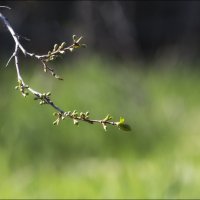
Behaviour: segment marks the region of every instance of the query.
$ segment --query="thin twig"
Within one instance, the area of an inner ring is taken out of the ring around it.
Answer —
[[[0,8],[5,8],[11,10],[11,8],[7,6],[0,6]]]
[[[54,108],[57,112],[55,115],[57,118],[54,124],[58,124],[60,120],[62,120],[68,117],[74,120],[74,124],[78,124],[79,121],[82,121],[87,122],[91,124],[98,123],[102,125],[105,130],[107,129],[107,124],[109,124],[115,126],[122,127],[119,125],[123,124],[124,120],[125,119],[121,119],[120,122],[115,122],[111,121],[110,122],[111,118],[109,115],[105,118],[101,120],[90,119],[89,117],[89,113],[87,112],[78,114],[76,110],[72,112],[70,111],[66,112],[56,105],[55,104],[50,98],[50,93],[43,93],[43,94],[33,89],[27,85],[25,83],[20,73],[19,61],[18,56],[19,51],[23,52],[24,56],[29,56],[37,59],[41,62],[44,68],[44,71],[48,70],[54,76],[59,79],[61,79],[60,77],[55,74],[53,69],[49,68],[46,63],[51,60],[53,60],[60,55],[64,54],[67,51],[72,51],[76,48],[78,48],[82,46],[84,46],[84,44],[80,44],[81,37],[77,39],[75,35],[73,37],[73,44],[67,47],[66,47],[64,42],[60,46],[56,44],[53,50],[48,52],[48,54],[40,55],[26,51],[25,49],[20,42],[19,39],[18,35],[17,35],[8,21],[0,11],[0,18],[1,20],[7,28],[11,35],[15,43],[15,49],[13,53],[9,59],[6,65],[7,66],[13,58],[14,58],[17,75],[18,84],[20,84],[15,88],[20,90],[23,96],[25,97],[29,94],[25,91],[27,90],[35,96],[35,100],[40,100],[40,105],[45,104],[49,105]],[[0,8],[5,8],[10,9],[9,7],[5,6],[0,6]]]

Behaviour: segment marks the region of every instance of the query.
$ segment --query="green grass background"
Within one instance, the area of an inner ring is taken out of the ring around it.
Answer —
[[[16,76],[13,62],[8,68],[4,68],[5,62],[1,62],[0,85],[0,181],[0,198],[200,198],[200,77],[200,71],[196,68],[191,69],[187,64],[178,64],[174,66],[157,64],[143,68],[139,64],[130,62],[115,62],[114,60],[104,59],[97,56],[86,57],[67,62],[64,58],[61,63],[54,63],[55,68],[65,81],[58,81],[42,71],[37,64],[23,63],[21,69],[25,82],[37,90],[43,92],[51,91],[54,102],[66,110],[90,111],[91,117],[101,119],[110,113],[117,122],[120,116],[124,117],[126,121],[132,128],[132,132],[123,132],[114,127],[109,126],[106,133],[100,125],[92,125],[82,122],[77,128],[70,119],[66,119],[58,126],[53,126],[54,117],[52,108],[46,105],[40,106],[31,95],[26,98],[22,97],[18,91],[14,90],[16,83]]]

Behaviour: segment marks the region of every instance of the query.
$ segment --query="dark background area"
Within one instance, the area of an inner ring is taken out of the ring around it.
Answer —
[[[89,47],[89,51],[100,53],[107,56],[113,56],[120,59],[130,58],[130,59],[146,61],[153,60],[164,56],[179,57],[184,60],[194,61],[199,59],[200,51],[200,1],[1,1],[1,5],[6,5],[11,7],[12,11],[2,10],[6,15],[17,32],[23,36],[30,38],[31,42],[23,41],[28,48],[35,51],[43,53],[48,49],[52,47],[52,45],[64,41],[71,42],[71,34],[83,35]],[[9,50],[12,44],[12,40],[7,40],[6,34],[1,34],[0,42],[5,48]],[[0,32],[5,31],[1,25]],[[3,53],[1,48],[1,54]]]

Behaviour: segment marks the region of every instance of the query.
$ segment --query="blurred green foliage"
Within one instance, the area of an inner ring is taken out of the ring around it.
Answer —
[[[55,117],[51,114],[55,111],[50,107],[45,105],[41,106],[30,96],[23,98],[19,92],[15,90],[16,80],[14,65],[10,64],[8,68],[1,68],[0,79],[0,89],[1,93],[0,110],[0,198],[200,198],[200,174],[199,170],[200,164],[200,122],[200,86],[199,71],[181,66],[171,69],[165,68],[161,69],[153,68],[142,70],[133,63],[116,63],[110,60],[90,57],[86,59],[78,59],[74,62],[58,63],[55,68],[65,81],[57,81],[37,67],[27,62],[22,69],[25,82],[37,90],[43,92],[51,91],[54,102],[66,110],[90,111],[91,117],[99,119],[109,114],[117,121],[121,115],[132,128],[132,132],[123,132],[114,127],[109,126],[106,133],[101,126],[82,123],[78,126],[74,126],[72,120],[65,120],[58,126],[51,125]]]

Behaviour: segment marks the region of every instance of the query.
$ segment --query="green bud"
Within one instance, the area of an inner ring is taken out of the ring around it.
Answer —
[[[75,119],[73,119],[74,126],[75,125],[79,126],[77,125],[79,125],[79,121]]]
[[[48,56],[50,56],[51,55],[51,51],[48,51]]]
[[[53,116],[58,116],[58,114],[59,113],[55,112],[54,111]]]
[[[19,85],[22,85],[22,80],[20,80],[22,79],[18,80]]]
[[[74,48],[80,48],[82,46],[78,43],[74,43]]]
[[[66,43],[64,42],[63,41],[59,48],[62,49],[64,47]]]
[[[83,120],[85,117],[85,113],[81,112],[80,115],[80,116]]]
[[[117,125],[119,129],[126,131],[131,131],[131,127],[127,124],[123,123],[125,122],[125,119],[121,117],[120,116],[120,121],[115,124]]]
[[[64,54],[66,52],[64,51],[58,51],[62,54]]]
[[[55,44],[53,50],[54,51],[56,51],[57,47],[58,49],[58,44]]]
[[[102,123],[104,130],[107,131],[107,127],[105,123]]]
[[[74,110],[72,113],[72,115],[77,115],[78,114],[77,110]]]
[[[62,80],[64,79],[59,76],[55,74],[56,75],[54,75],[56,79],[61,80]]]
[[[39,104],[42,105],[46,102],[43,101],[40,101]]]
[[[91,113],[87,112],[85,114],[86,116],[90,116],[88,115]]]
[[[49,59],[50,61],[54,60],[55,56],[53,55],[52,56],[51,55]]]
[[[108,121],[112,119],[112,118],[109,114],[102,120],[104,121]]]
[[[74,44],[76,41],[76,35],[73,35],[72,37]]]
[[[58,119],[54,121],[53,124],[54,125],[58,125],[59,123],[59,119]]]
[[[63,114],[66,116],[71,116],[72,112],[70,111],[66,112]]]
[[[69,48],[70,51],[72,52],[74,49],[74,47]]]
[[[65,118],[65,116],[62,116],[61,119],[64,120]]]

